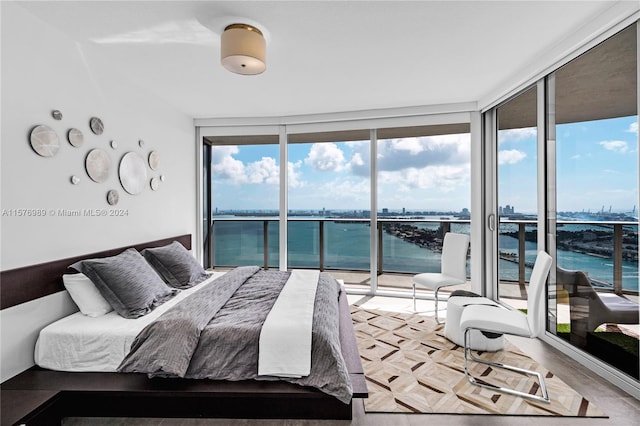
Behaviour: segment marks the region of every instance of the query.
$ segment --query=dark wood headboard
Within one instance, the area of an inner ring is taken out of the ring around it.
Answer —
[[[162,246],[170,243],[175,240],[179,242],[189,250],[192,246],[190,233],[178,236],[97,252],[73,257],[4,271],[0,271],[0,309],[4,309],[45,296],[65,290],[62,281],[62,275],[66,273],[73,273],[78,272],[67,267],[75,262],[84,259],[114,256],[131,247],[141,250],[145,248]]]

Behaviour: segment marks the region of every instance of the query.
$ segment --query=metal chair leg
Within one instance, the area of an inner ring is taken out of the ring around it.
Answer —
[[[416,287],[415,282],[412,282],[413,290],[413,308],[414,312],[417,312],[416,305]]]
[[[436,288],[434,296],[435,304],[435,319],[437,324],[441,324],[444,323],[439,320],[438,311],[438,293],[440,289],[439,287],[437,288]]]
[[[467,380],[473,385],[490,389],[546,403],[550,403],[550,399],[545,384],[544,378],[539,372],[525,369],[500,363],[488,361],[474,356],[469,346],[470,342],[469,340],[471,328],[466,328],[464,334],[464,369]],[[540,385],[542,396],[535,395],[523,392],[513,389],[496,386],[485,382],[481,382],[476,379],[469,373],[468,366],[468,353],[473,361],[493,367],[500,368],[537,377]]]

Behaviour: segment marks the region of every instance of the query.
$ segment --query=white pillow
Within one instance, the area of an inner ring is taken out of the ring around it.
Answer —
[[[113,310],[113,308],[101,294],[91,280],[85,274],[80,273],[76,274],[63,274],[63,282],[65,287],[76,304],[84,315],[91,317],[96,317],[101,316]]]

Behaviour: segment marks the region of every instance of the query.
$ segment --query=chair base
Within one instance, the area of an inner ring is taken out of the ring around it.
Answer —
[[[467,328],[464,333],[464,369],[467,380],[473,385],[490,389],[496,391],[506,393],[525,398],[549,404],[550,400],[543,376],[539,372],[525,369],[500,363],[484,360],[473,355],[472,350],[469,346],[469,334],[471,330],[477,329]],[[537,377],[539,384],[542,396],[519,391],[514,389],[502,387],[479,381],[471,375],[468,369],[468,354],[473,361],[496,368],[500,368],[528,375]],[[490,330],[478,330],[481,331],[492,331]]]
[[[438,293],[440,289],[441,288],[437,288],[435,291],[434,295],[435,307],[435,319],[437,324],[439,325],[444,323],[445,322],[439,320],[438,313]],[[413,311],[417,313],[416,300],[416,287],[415,282],[412,283],[413,291]]]

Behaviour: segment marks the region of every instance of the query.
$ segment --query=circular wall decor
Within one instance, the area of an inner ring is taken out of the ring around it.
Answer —
[[[111,140],[110,143],[111,148],[113,149],[117,149],[118,145],[116,141],[115,140]]]
[[[107,193],[107,201],[109,205],[115,205],[118,203],[119,199],[119,194],[117,190],[109,190]]]
[[[56,120],[62,120],[63,116],[63,114],[58,110],[53,110],[52,113],[52,117]]]
[[[157,170],[159,166],[159,154],[155,151],[151,151],[148,158],[149,167],[153,170]]]
[[[70,128],[72,129],[69,129],[67,137],[70,144],[75,147],[80,147],[83,143],[83,135],[81,131],[75,128]]]
[[[128,152],[121,159],[119,167],[119,176],[122,187],[128,193],[134,195],[139,194],[145,187],[147,180],[147,174],[145,161],[143,159],[140,155],[134,152]]]
[[[160,181],[158,177],[153,177],[150,181],[150,186],[152,190],[156,191],[159,187]]]
[[[98,135],[102,134],[104,129],[104,125],[101,119],[97,117],[92,117],[90,120],[90,127],[93,133],[97,135]]]
[[[80,180],[80,178],[75,175],[72,175],[70,178],[70,182],[74,185],[75,185],[79,184]]]
[[[89,177],[94,181],[100,183],[105,181],[109,177],[111,166],[111,161],[106,151],[97,148],[91,150],[86,157],[85,164],[86,171]]]
[[[38,155],[45,157],[51,157],[57,154],[60,147],[59,139],[55,131],[51,128],[45,125],[38,125],[32,129],[29,140],[32,148]]]
[[[145,144],[144,139],[143,141],[142,139],[138,141],[139,147],[142,148],[143,148]]]

